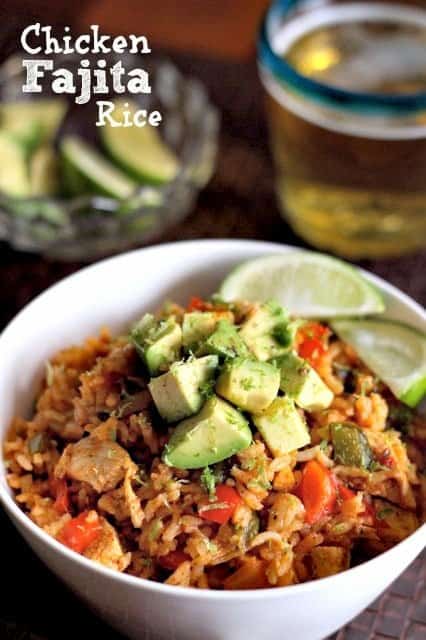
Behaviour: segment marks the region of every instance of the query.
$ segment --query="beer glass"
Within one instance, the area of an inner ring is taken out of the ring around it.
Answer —
[[[258,47],[260,76],[266,92],[269,129],[276,174],[276,190],[283,215],[298,234],[314,246],[351,258],[396,255],[426,246],[426,10],[420,6],[404,2],[338,2],[281,0],[273,3],[267,12],[261,28]]]

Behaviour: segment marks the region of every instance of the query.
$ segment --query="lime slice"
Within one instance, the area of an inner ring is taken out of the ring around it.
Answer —
[[[243,300],[264,302],[270,299],[275,299],[288,308],[292,314],[307,317],[327,318],[345,316],[357,316],[383,312],[385,307],[382,299],[377,290],[364,279],[358,270],[339,260],[322,254],[305,251],[290,251],[285,253],[258,258],[242,264],[233,270],[222,283],[218,294],[225,300]]]
[[[106,124],[101,130],[102,141],[107,151],[116,162],[135,179],[152,184],[163,184],[173,179],[178,171],[178,161],[174,153],[168,148],[159,135],[156,128],[149,125],[141,127],[134,126],[128,127],[116,127]],[[139,109],[137,104],[128,101],[116,100],[113,118],[122,122],[124,110],[129,110],[132,114]]]
[[[29,161],[29,178],[30,182],[31,196],[39,197],[43,196],[54,195],[58,188],[57,155],[52,145],[43,145],[35,150]]]
[[[353,347],[359,356],[376,375],[389,387],[396,397],[409,406],[414,407],[420,402],[426,393],[426,335],[406,325],[392,321],[373,319],[341,319],[330,322],[332,327],[339,337]]]
[[[0,123],[2,128],[6,131],[14,135],[25,145],[32,148],[43,142],[47,142],[53,140],[65,115],[67,108],[67,102],[59,98],[44,98],[46,99],[24,100],[6,102],[0,105]]]
[[[68,193],[78,195],[84,193],[98,193],[120,199],[125,199],[131,196],[137,185],[96,150],[80,138],[73,136],[66,136],[61,143],[61,151],[63,162],[64,183]]]
[[[24,151],[19,143],[6,133],[0,131],[0,190],[12,197],[27,197],[30,193],[30,185],[27,170]]]

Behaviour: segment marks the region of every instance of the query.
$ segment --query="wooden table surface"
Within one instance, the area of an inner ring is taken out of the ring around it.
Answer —
[[[210,184],[201,195],[195,209],[185,222],[170,231],[161,241],[204,237],[254,238],[303,245],[280,219],[273,191],[273,175],[267,140],[260,88],[253,60],[243,60],[248,50],[245,44],[238,53],[234,51],[218,60],[185,53],[174,54],[173,59],[182,70],[199,77],[207,84],[212,98],[222,112],[222,129],[217,170]],[[83,632],[87,637],[118,640],[119,635],[108,629],[82,606],[37,560],[18,536],[4,514],[0,512],[3,555],[2,575],[6,578],[7,591],[0,600],[0,638],[43,640],[74,640]],[[339,639],[405,638],[412,640],[426,638],[426,598],[424,588],[426,561],[418,560],[407,576],[396,583],[390,592],[364,614],[356,623],[339,634]],[[17,253],[0,242],[0,329],[29,301],[48,286],[82,265],[53,262],[34,255]],[[422,304],[426,304],[426,252],[398,259],[362,261],[362,265],[393,283]],[[91,21],[96,2],[77,2],[66,3],[68,7],[82,7]],[[34,3],[13,1],[12,7],[34,7]],[[104,5],[111,12],[112,0]],[[4,0],[0,7],[5,10],[8,0]],[[258,2],[257,13],[265,2]],[[399,602],[398,616],[394,612]]]

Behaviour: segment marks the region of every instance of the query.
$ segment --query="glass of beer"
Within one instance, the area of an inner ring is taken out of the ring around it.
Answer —
[[[350,258],[377,257],[402,254],[426,246],[426,10],[403,0],[396,2],[348,1],[340,2],[281,0],[273,3],[265,17],[259,37],[259,64],[261,79],[266,91],[271,145],[275,162],[277,195],[283,214],[297,234],[313,245]]]

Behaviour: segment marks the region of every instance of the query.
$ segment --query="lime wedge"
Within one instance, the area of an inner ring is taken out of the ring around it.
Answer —
[[[31,196],[39,197],[43,196],[54,195],[58,188],[57,155],[52,145],[43,145],[36,149],[29,160],[29,178],[30,182]]]
[[[118,164],[135,179],[152,184],[163,184],[173,179],[178,171],[178,161],[175,155],[162,140],[155,128],[147,124],[142,127],[133,126],[129,127],[118,127],[107,124],[101,128],[102,140],[105,148],[112,158]],[[124,110],[129,110],[132,114],[140,108],[133,102],[122,100],[115,101],[114,119],[122,121]]]
[[[120,199],[125,199],[131,196],[137,185],[104,157],[95,149],[80,138],[75,136],[68,136],[63,139],[60,149],[63,161],[63,174],[66,191],[71,194],[79,195],[83,193],[98,193]]]
[[[12,197],[27,197],[30,193],[30,188],[24,151],[17,141],[5,132],[0,131],[0,163],[1,167],[0,174],[0,190]]]
[[[23,100],[10,102],[6,102],[0,105],[0,123],[2,128],[6,131],[14,135],[24,144],[32,148],[41,143],[50,141],[54,138],[65,115],[67,108],[67,102],[59,98],[43,98],[45,99]]]
[[[396,397],[409,406],[414,407],[420,402],[426,393],[426,335],[404,324],[380,319],[340,319],[331,322],[332,327],[339,337],[353,347],[360,357],[375,374],[389,387]]]
[[[232,300],[265,301],[275,299],[288,308],[292,314],[308,317],[328,318],[346,316],[358,316],[383,312],[384,304],[379,292],[365,280],[357,269],[337,259],[322,254],[306,251],[290,251],[285,253],[263,257],[246,262],[235,268],[223,282],[218,292],[221,297],[228,301]]]

